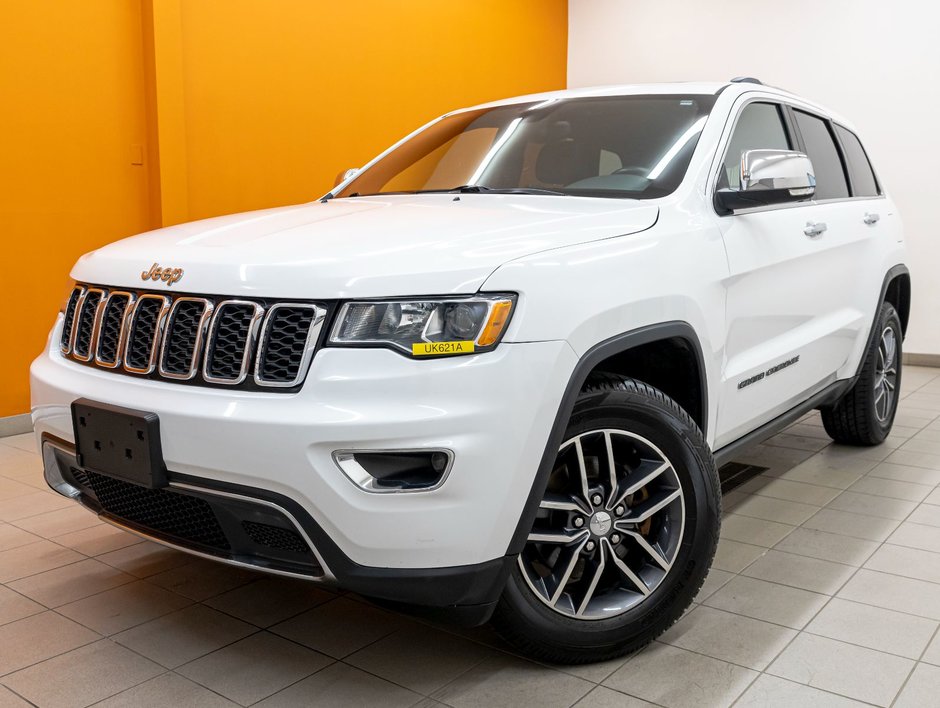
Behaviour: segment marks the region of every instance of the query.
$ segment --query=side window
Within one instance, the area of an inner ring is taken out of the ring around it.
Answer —
[[[728,188],[737,189],[740,185],[740,165],[743,152],[755,149],[790,149],[791,145],[781,115],[779,105],[755,102],[747,105],[741,112],[726,150],[722,172],[719,178],[718,188]]]
[[[843,147],[850,172],[854,189],[855,196],[878,196],[880,192],[870,163],[863,147],[855,134],[836,124],[835,128]]]
[[[827,121],[799,110],[794,110],[797,125],[815,172],[816,186],[815,200],[820,200],[849,197],[849,191],[842,163]]]

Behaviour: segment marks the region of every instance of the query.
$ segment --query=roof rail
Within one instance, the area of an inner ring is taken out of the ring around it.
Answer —
[[[756,78],[752,77],[740,76],[742,77],[735,77],[730,80],[731,83],[750,83],[754,84],[763,85],[763,82]]]

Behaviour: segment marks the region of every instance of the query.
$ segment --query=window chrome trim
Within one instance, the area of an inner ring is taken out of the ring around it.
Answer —
[[[107,291],[97,287],[88,287],[80,300],[80,307],[76,306],[76,312],[73,322],[71,341],[72,358],[78,361],[87,363],[93,360],[95,351],[102,306],[107,298]],[[93,315],[92,328],[89,338],[87,354],[83,355],[79,354],[75,348],[85,306],[89,296],[97,293],[100,296]]]
[[[76,301],[75,308],[72,320],[71,328],[68,334],[68,343],[64,349],[61,345],[61,337],[60,340],[60,352],[64,355],[68,355],[72,354],[77,322],[77,316],[83,303],[84,298],[87,288],[81,284],[75,286],[69,296],[69,301],[76,290],[80,291]],[[63,320],[63,327],[66,325]]]
[[[233,385],[241,384],[247,377],[249,361],[256,344],[258,326],[264,311],[261,305],[253,301],[234,299],[220,301],[216,306],[209,327],[201,371],[203,379],[207,382],[216,384]],[[236,306],[240,305],[253,307],[253,312],[246,337],[245,347],[240,368],[240,373],[237,378],[231,379],[212,376],[208,370],[212,348],[216,335],[218,320],[224,308],[230,305]]]
[[[175,298],[167,315],[164,334],[162,340],[158,357],[158,373],[163,377],[175,380],[191,380],[198,372],[202,345],[207,331],[209,322],[214,308],[213,304],[206,298],[187,296]],[[172,333],[174,318],[181,303],[194,302],[203,304],[203,310],[200,316],[196,331],[196,338],[193,351],[188,370],[184,375],[164,370],[165,349]]]
[[[746,107],[752,103],[768,103],[776,105],[782,109],[788,108],[801,111],[836,125],[845,126],[829,117],[818,108],[792,100],[788,97],[765,94],[753,95],[749,92],[741,95],[738,100],[744,99],[729,117],[731,129],[725,128],[714,154],[706,185],[706,197],[715,215],[721,218],[779,210],[854,201],[878,199],[887,199],[884,190],[878,196],[852,196],[820,200],[813,199],[774,205],[768,205],[739,210],[725,214],[715,209],[715,195],[721,167],[724,163],[727,149],[741,115]],[[786,120],[780,117],[792,143],[796,137],[790,134],[790,127]],[[841,146],[837,145],[837,149],[841,150]]]
[[[122,365],[124,370],[130,373],[148,375],[152,373],[156,367],[156,358],[162,336],[163,327],[167,313],[169,309],[170,297],[152,293],[144,293],[137,298],[125,324],[126,328],[126,334],[123,339],[121,350]],[[145,300],[159,300],[162,305],[155,324],[154,334],[147,367],[140,368],[129,365],[127,358],[127,350],[131,343],[131,337],[133,333],[138,309]]]
[[[253,377],[256,384],[260,386],[280,388],[286,388],[298,385],[305,377],[316,348],[325,319],[326,310],[313,304],[305,303],[277,303],[268,309],[261,326],[261,334],[258,344]],[[313,311],[313,320],[310,325],[305,343],[302,359],[296,376],[291,381],[266,381],[261,374],[261,364],[268,336],[268,330],[274,314],[280,309],[285,307],[297,309],[309,309]]]
[[[101,311],[94,351],[94,363],[99,366],[110,369],[116,369],[121,366],[124,340],[126,336],[128,317],[133,309],[136,299],[136,294],[128,291],[115,290],[109,292]],[[129,299],[123,313],[119,329],[114,361],[109,363],[100,357],[101,333],[101,326],[104,322],[104,318],[112,299],[116,296],[125,296]]]

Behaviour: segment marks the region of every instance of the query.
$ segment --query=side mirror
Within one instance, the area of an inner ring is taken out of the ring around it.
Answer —
[[[339,173],[336,178],[333,186],[335,187],[348,180],[352,178],[358,174],[360,170],[359,168],[350,168]]]
[[[717,190],[715,197],[718,206],[727,212],[748,208],[807,200],[814,196],[816,182],[812,164],[808,156],[803,153],[785,150],[757,149],[742,152],[740,188],[736,189],[728,188]]]

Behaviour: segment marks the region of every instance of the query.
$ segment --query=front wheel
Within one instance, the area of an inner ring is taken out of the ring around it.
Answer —
[[[525,653],[539,659],[561,663],[580,663],[608,659],[636,650],[653,640],[681,616],[703,583],[716,548],[720,521],[720,488],[713,458],[698,427],[680,406],[655,388],[629,378],[602,375],[593,377],[578,398],[531,531],[494,615],[496,630]]]

